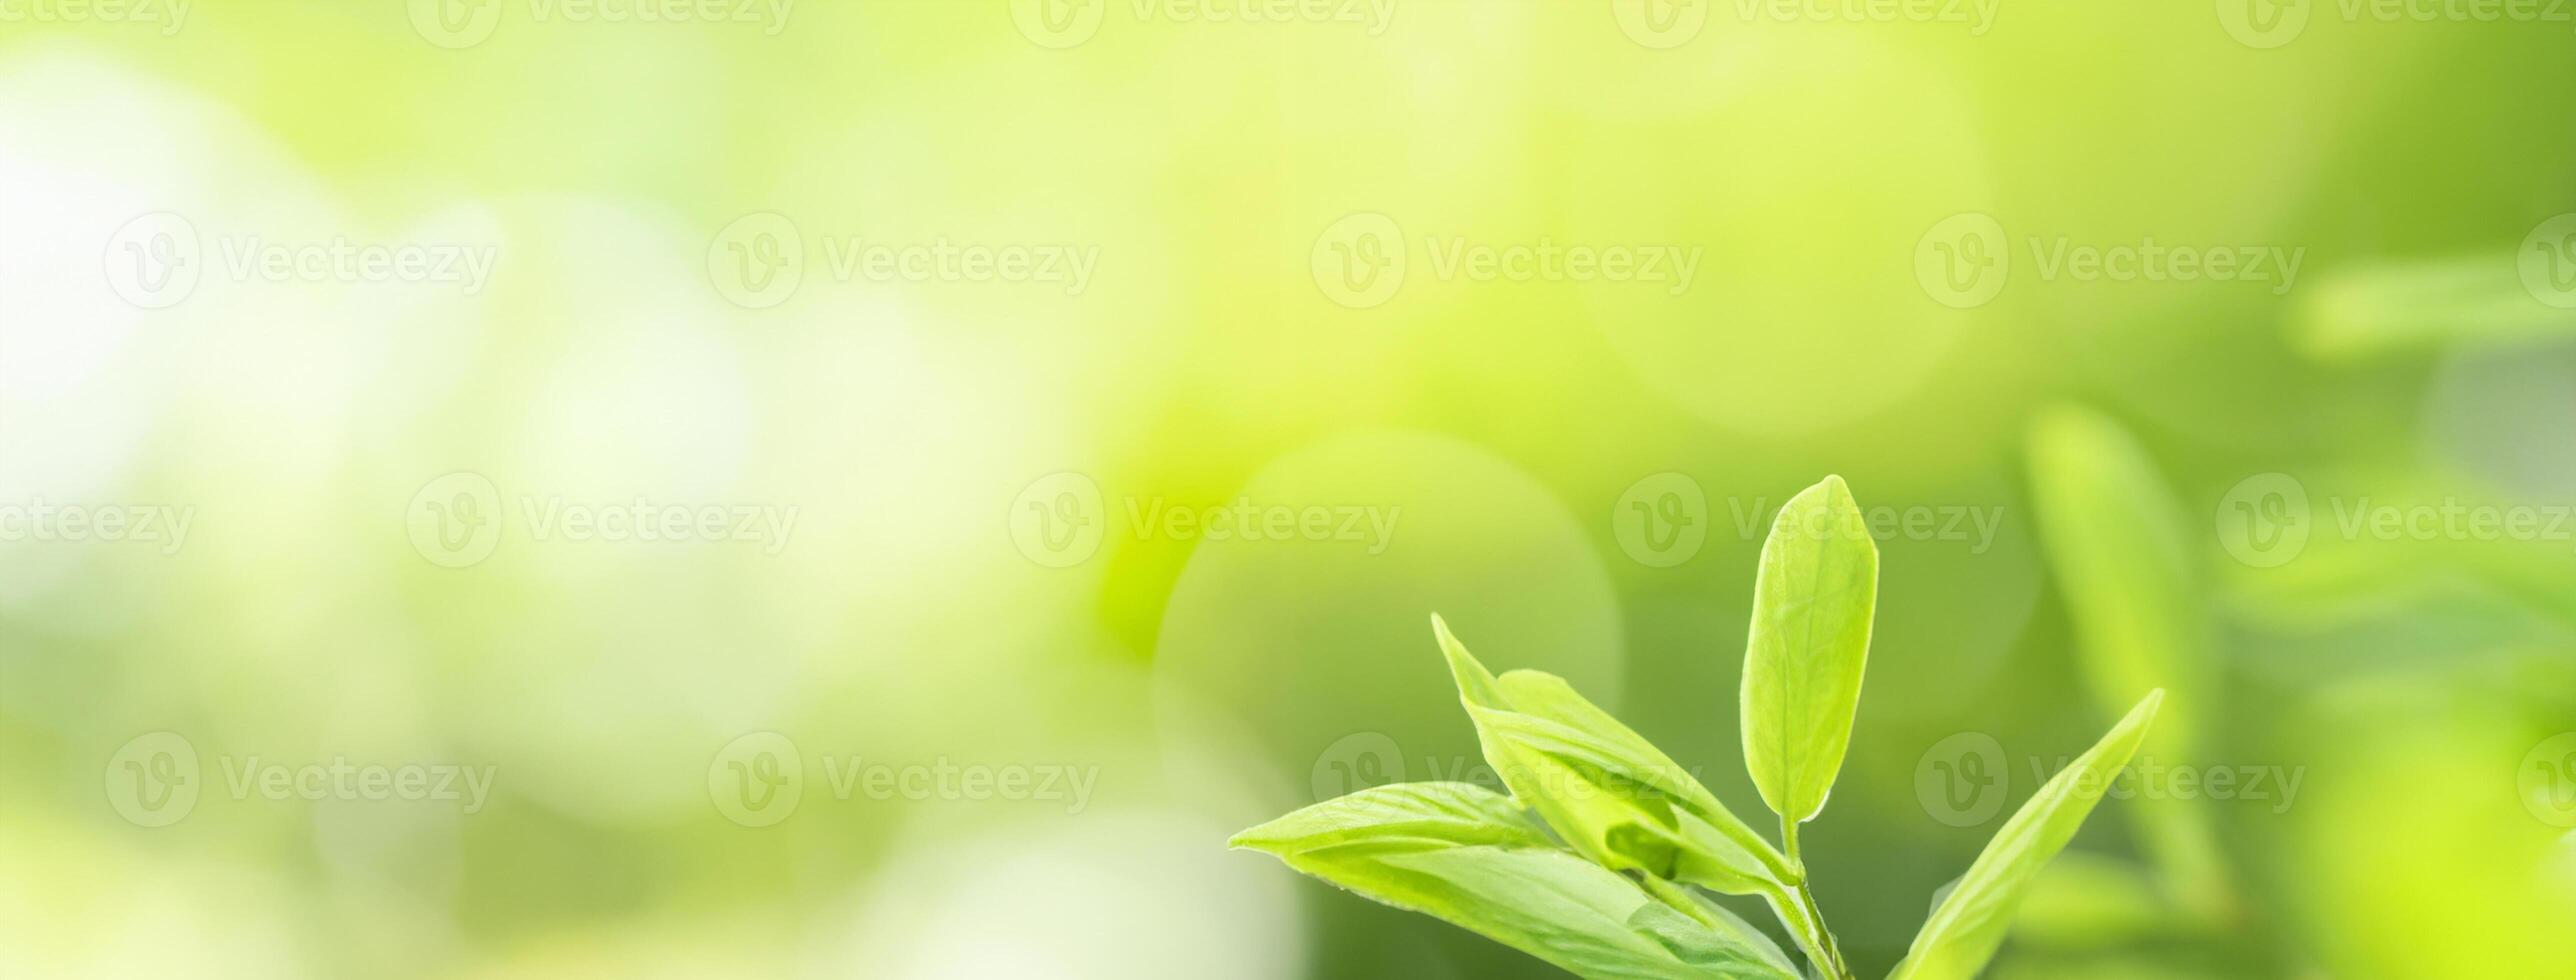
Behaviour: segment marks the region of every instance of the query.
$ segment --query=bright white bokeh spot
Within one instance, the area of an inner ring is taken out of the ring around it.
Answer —
[[[1229,851],[1222,846],[1232,827],[1172,813],[1118,813],[1022,823],[912,847],[876,876],[846,932],[829,924],[817,938],[805,975],[815,978],[860,976],[889,980],[1176,980],[1221,977],[1231,980],[1286,980],[1304,975],[1301,919],[1293,877],[1268,860]]]

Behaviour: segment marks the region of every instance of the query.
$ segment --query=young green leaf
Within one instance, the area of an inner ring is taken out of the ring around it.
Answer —
[[[2175,691],[2196,709],[2208,665],[2210,638],[2187,547],[2181,510],[2143,448],[2114,422],[2088,410],[2068,407],[2050,411],[2033,426],[2029,442],[2034,507],[2044,547],[2078,633],[2078,661],[2096,704],[2108,714],[2124,710],[2145,691],[2161,687]],[[2179,707],[2155,740],[2179,753],[2189,753],[2190,712]]]
[[[1857,708],[1874,614],[1878,555],[1859,509],[1841,478],[1832,476],[1792,498],[1779,513],[1763,549],[1742,684],[1741,716],[1747,765],[1766,803],[1792,825],[1810,820],[1822,809],[1844,758]]]
[[[2035,509],[2045,548],[2078,633],[2078,664],[2096,703],[2107,716],[2122,711],[2147,690],[2162,688],[2176,692],[2177,706],[2149,743],[2150,756],[2169,763],[2188,761],[2195,753],[2193,716],[2206,704],[2213,645],[2184,529],[2183,513],[2145,449],[2113,421],[2087,410],[2068,407],[2050,411],[2034,426],[2029,443]],[[2205,918],[2223,918],[2233,903],[2232,889],[2205,811],[2184,801],[2167,799],[2141,808],[2138,821],[2146,842],[2186,903]]]
[[[1770,890],[1791,873],[1776,851],[1669,757],[1551,674],[1522,670],[1494,678],[1435,616],[1434,628],[1483,745],[1487,762],[1516,796],[1582,855],[1613,870],[1634,870],[1736,894]]]
[[[2164,695],[2160,689],[2139,702],[2107,736],[2041,788],[1998,832],[1962,878],[1940,902],[1889,980],[1971,980],[1993,958],[2040,869],[2065,847],[2139,746],[2152,725]]]
[[[1640,880],[1649,892],[1672,907],[1695,919],[1734,943],[1751,950],[1787,974],[1801,975],[1798,967],[1771,937],[1732,910],[1711,899],[1704,893],[1665,880],[1648,877]]]
[[[1796,980],[1760,952],[1685,916],[1642,890],[1637,883],[1558,848],[1506,798],[1468,783],[1422,783],[1375,787],[1311,806],[1235,836],[1232,846],[1271,853],[1295,869],[1384,904],[1435,916],[1585,977],[1631,980]]]

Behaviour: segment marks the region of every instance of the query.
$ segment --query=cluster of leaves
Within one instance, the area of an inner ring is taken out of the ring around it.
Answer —
[[[1763,548],[1741,696],[1745,761],[1763,800],[1782,820],[1779,846],[1746,825],[1674,761],[1553,675],[1525,670],[1491,675],[1435,615],[1433,625],[1487,759],[1510,795],[1463,783],[1399,784],[1364,790],[1303,809],[1235,836],[1233,846],[1272,853],[1293,868],[1385,904],[1433,915],[1588,978],[1854,979],[1827,926],[1801,860],[1796,829],[1820,813],[1842,765],[1858,703],[1875,605],[1878,552],[1844,482],[1831,476],[1784,505]],[[2162,698],[2160,689],[2139,702],[2108,736],[2041,788],[2005,825],[1936,907],[1891,980],[1965,980],[1990,962],[2040,868],[2061,851],[2143,740]],[[1804,969],[1760,930],[1709,897],[1707,892],[1763,898],[1799,949]]]

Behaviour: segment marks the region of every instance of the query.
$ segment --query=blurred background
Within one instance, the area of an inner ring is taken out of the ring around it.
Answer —
[[[2576,6],[1825,0],[0,0],[0,975],[15,977],[1481,978],[1550,976],[1539,962],[1223,849],[1232,830],[1359,787],[1403,779],[1489,779],[1430,638],[1435,610],[1492,666],[1555,670],[1691,767],[1742,815],[1763,815],[1739,759],[1736,685],[1761,534],[1788,495],[1838,472],[1869,511],[1884,560],[1875,648],[1850,759],[1829,808],[1803,835],[1824,907],[1861,973],[1881,975],[2005,815],[2151,685],[2175,692],[2157,741],[2043,885],[1996,977],[2576,978],[2562,947],[2576,912],[2576,269]]]

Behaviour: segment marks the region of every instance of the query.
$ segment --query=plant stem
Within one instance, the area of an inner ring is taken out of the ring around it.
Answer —
[[[1826,924],[1800,853],[1796,821],[1784,817],[1782,824],[1783,845],[1787,859],[1797,874],[1795,889],[1796,918],[1800,920],[1793,924],[1800,936],[1800,942],[1814,967],[1830,980],[1856,980],[1833,935]]]

